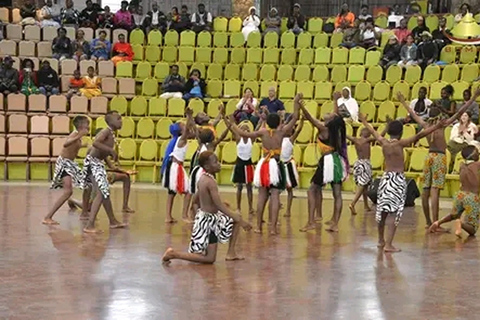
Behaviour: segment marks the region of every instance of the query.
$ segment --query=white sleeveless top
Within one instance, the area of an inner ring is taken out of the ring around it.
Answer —
[[[183,148],[178,147],[178,142],[179,144],[180,139],[178,139],[175,145],[174,149],[170,155],[170,156],[174,157],[177,161],[182,162],[184,162],[186,154],[188,142]]]
[[[200,155],[202,152],[203,154],[203,152],[208,150],[206,145],[204,144],[203,143],[200,147],[198,154]]]
[[[249,137],[246,143],[245,143],[243,138],[241,138],[239,142],[237,144],[237,157],[244,161],[251,159],[252,155],[252,149],[253,145],[252,141]]]
[[[280,159],[282,162],[287,162],[291,160],[293,156],[293,154],[294,146],[289,137],[284,137],[282,141],[282,146],[281,150]]]

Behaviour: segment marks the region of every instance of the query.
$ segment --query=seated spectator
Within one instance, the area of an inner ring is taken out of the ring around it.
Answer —
[[[9,55],[3,59],[2,67],[1,65],[0,70],[0,92],[4,94],[5,96],[11,93],[17,93],[18,89],[19,74],[17,70],[13,68],[13,60]]]
[[[463,18],[466,14],[471,12],[471,8],[469,4],[465,3],[464,3],[460,6],[459,10],[460,12],[456,15],[455,16],[454,20],[457,25]]]
[[[81,95],[80,89],[84,87],[84,82],[82,78],[79,70],[78,69],[74,71],[73,76],[70,80],[69,83],[69,89],[66,96],[70,100],[72,96],[76,95],[79,96]]]
[[[180,33],[183,31],[191,29],[191,17],[189,13],[188,12],[188,8],[186,5],[182,5],[181,10],[180,17],[180,21],[174,25],[174,29],[178,32]]]
[[[167,27],[170,31],[170,29],[174,29],[173,26],[175,23],[179,22],[180,18],[179,11],[178,13],[178,8],[174,6],[173,8],[172,6],[171,12],[167,14]]]
[[[456,105],[455,101],[451,100],[454,93],[454,88],[450,85],[448,85],[441,89],[441,99],[437,100],[436,102],[436,106],[440,108],[443,112],[451,116],[455,113],[456,109]]]
[[[280,35],[281,19],[279,15],[278,14],[278,10],[274,7],[272,7],[269,12],[266,18],[265,19],[265,25],[266,27],[263,33],[263,35],[265,35],[269,32],[275,32]]]
[[[163,12],[159,11],[157,3],[154,2],[152,5],[152,10],[147,13],[143,22],[143,26],[147,34],[153,29],[157,29],[161,32],[165,34],[167,26],[166,17]]]
[[[341,46],[350,49],[359,45],[361,41],[360,40],[360,20],[356,19],[354,25],[354,27],[346,29],[343,34],[343,42],[339,45]]]
[[[98,14],[98,28],[110,29],[114,28],[115,19],[115,15],[111,12],[111,10],[109,6],[105,6],[103,12]]]
[[[125,35],[123,34],[119,34],[118,37],[118,42],[114,44],[112,51],[112,56],[111,60],[114,62],[115,66],[116,66],[118,62],[125,61],[132,61],[134,55],[131,44],[127,42],[125,42]]]
[[[368,13],[369,9],[368,5],[364,4],[361,6],[360,13],[357,17],[358,21],[359,19],[361,23],[365,23],[367,19],[372,18],[373,20],[373,16],[372,15]]]
[[[446,28],[446,20],[444,17],[440,17],[439,20],[439,25],[438,29],[437,29],[432,32],[432,36],[434,40],[434,41],[437,45],[439,53],[446,45],[451,44],[451,40],[445,34],[452,35],[450,30]]]
[[[73,0],[66,0],[64,8],[61,8],[60,15],[60,20],[61,24],[65,27],[78,27],[79,23],[80,13],[78,10],[74,9],[74,5]]]
[[[407,25],[407,21],[406,19],[402,19],[400,22],[400,27],[396,28],[394,31],[395,36],[397,37],[398,41],[400,44],[404,44],[406,43],[406,39],[408,35],[411,35],[411,31],[408,29]]]
[[[413,29],[411,34],[412,34],[414,39],[417,44],[422,41],[421,36],[424,31],[430,32],[429,28],[425,25],[425,21],[423,16],[418,16],[417,19],[417,26]]]
[[[354,26],[355,16],[352,12],[350,12],[349,8],[347,3],[344,3],[341,8],[340,12],[337,16],[334,24],[336,32],[342,32],[346,29]]]
[[[97,7],[92,4],[94,3],[90,0],[87,0],[85,9],[82,10],[80,14],[80,22],[82,27],[88,27],[93,28],[95,29],[98,22],[98,12],[99,12]]]
[[[365,48],[368,49],[374,47],[378,45],[378,39],[380,39],[381,35],[380,30],[379,28],[374,26],[373,18],[368,18],[365,23],[365,25],[363,29],[361,29],[359,38],[360,40],[360,45]]]
[[[427,98],[427,88],[425,87],[421,87],[418,92],[418,98],[415,99],[410,102],[410,108],[419,116],[424,120],[428,119],[429,115],[429,110],[433,103],[430,99]],[[414,120],[409,117],[407,122],[411,122]]]
[[[19,23],[22,25],[33,25],[37,24],[36,17],[36,8],[35,4],[33,0],[25,0],[23,5],[20,9],[20,14],[22,18],[21,22]]]
[[[90,99],[94,97],[101,96],[101,93],[102,95],[100,84],[101,86],[101,79],[96,76],[95,75],[95,71],[94,69],[91,65],[87,70],[87,76],[83,77],[83,87],[79,89],[80,93]]]
[[[56,27],[60,27],[60,9],[57,5],[53,5],[53,1],[51,0],[46,0],[45,5],[41,10],[41,14],[42,19],[41,23],[41,27],[50,26]]]
[[[417,47],[415,43],[412,35],[408,35],[406,39],[406,43],[402,46],[400,53],[400,59],[401,59],[398,63],[399,66],[404,67],[417,64]]]
[[[422,9],[421,8],[419,4],[415,1],[412,0],[407,6],[406,10],[405,11],[407,15],[415,15],[420,14]]]
[[[393,9],[390,9],[390,14],[388,18],[388,25],[389,29],[395,29],[400,27],[400,21],[404,19],[404,17],[401,13],[400,9],[400,5],[396,4],[393,7]]]
[[[198,33],[202,31],[212,31],[212,25],[213,19],[211,13],[205,11],[205,5],[201,3],[199,4],[198,5],[198,12],[194,13],[191,18],[192,28],[192,30]]]
[[[342,97],[340,97],[337,101],[337,102],[339,113],[343,118],[349,118],[354,121],[358,123],[358,119],[359,107],[357,101],[351,96],[351,92],[350,88],[346,87],[345,86],[342,90]]]
[[[141,28],[142,26],[143,21],[144,17],[143,12],[143,7],[139,5],[136,7],[131,6],[132,10],[131,10],[133,18],[134,26],[136,28]]]
[[[380,61],[380,65],[385,69],[391,66],[392,65],[397,65],[400,59],[400,53],[401,47],[395,35],[391,35],[389,38],[389,41],[384,48],[383,52],[383,56],[381,60]]]
[[[255,128],[257,124],[259,119],[256,109],[257,109],[258,100],[253,97],[253,91],[249,88],[244,89],[244,95],[242,99],[237,103],[236,110],[233,115],[237,123],[239,123],[245,120],[249,120]]]
[[[432,35],[428,32],[424,31],[421,36],[423,41],[419,45],[417,51],[418,64],[423,70],[429,65],[434,63],[438,60],[439,54],[437,45],[433,42]]]
[[[293,7],[293,14],[288,18],[287,23],[287,29],[296,34],[297,35],[304,31],[305,24],[306,20],[304,15],[300,12],[301,7],[299,3],[295,3]]]
[[[47,60],[42,61],[42,66],[38,72],[38,79],[39,89],[40,93],[46,95],[46,96],[55,95],[59,94],[60,92],[59,88],[60,86],[58,75],[56,71],[50,66],[50,62]]]
[[[162,89],[163,93],[159,96],[166,99],[175,98],[182,98],[185,90],[185,78],[178,73],[179,69],[177,65],[172,65],[170,68],[171,72],[164,80],[162,84]]]
[[[471,121],[475,124],[479,125],[479,106],[477,102],[473,102],[469,108],[467,110],[470,116]],[[464,102],[462,103],[458,103],[456,107],[456,111],[458,111],[462,106],[465,103],[471,99],[472,93],[470,89],[466,89],[463,93]]]
[[[277,98],[276,91],[277,90],[273,87],[269,87],[268,97],[262,99],[260,103],[260,109],[259,113],[262,114],[265,109],[270,113],[277,113],[284,116],[285,112],[285,108],[283,102]]]
[[[242,31],[245,41],[247,41],[248,37],[248,35],[252,32],[259,32],[259,27],[261,22],[259,18],[255,13],[255,7],[250,7],[249,12],[249,16],[246,17],[243,22],[243,26]]]
[[[201,78],[201,74],[199,70],[197,69],[193,69],[190,74],[189,78],[185,85],[185,89],[184,91],[185,93],[183,97],[184,100],[188,101],[193,98],[198,98],[202,99],[205,97],[206,91],[206,85],[205,80]]]
[[[76,34],[76,39],[72,42],[73,56],[73,60],[74,58],[77,62],[80,61],[89,59],[90,55],[90,44],[84,38],[84,31],[80,30],[78,30]]]
[[[457,154],[464,148],[467,146],[472,145],[478,148],[480,147],[480,142],[475,140],[475,136],[478,132],[478,128],[475,124],[471,122],[469,112],[464,112],[460,118],[458,123],[455,124],[452,129],[450,134],[450,138],[448,142],[448,147],[447,147],[451,154],[451,159],[455,159]]]
[[[111,49],[111,43],[106,38],[106,32],[102,30],[99,34],[99,38],[93,40],[90,45],[91,60],[108,60]]]
[[[34,70],[34,64],[32,60],[28,59],[23,59],[21,69],[19,77],[19,82],[21,86],[21,93],[28,97],[29,95],[34,94],[39,94],[40,92],[37,86],[37,80],[36,73]]]
[[[52,57],[61,61],[65,59],[71,59],[72,57],[72,46],[71,41],[66,35],[66,29],[62,27],[58,29],[57,30],[57,37],[55,37],[52,43]]]
[[[114,16],[114,28],[129,30],[133,29],[134,26],[132,14],[131,13],[128,9],[128,1],[123,1],[121,2],[121,6],[120,10],[117,11]]]

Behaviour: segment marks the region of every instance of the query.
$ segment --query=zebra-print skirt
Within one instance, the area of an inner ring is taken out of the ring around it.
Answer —
[[[53,178],[51,185],[51,189],[56,189],[63,188],[63,178],[66,176],[71,176],[73,185],[81,188],[83,184],[84,177],[82,169],[80,169],[79,165],[75,162],[69,159],[59,156],[56,161]]]
[[[191,194],[195,194],[197,190],[198,182],[204,171],[204,169],[197,165],[191,171],[189,182],[189,193]]]
[[[395,214],[395,225],[398,225],[399,222],[403,213],[406,195],[407,186],[405,177],[403,173],[395,172],[384,172],[379,185],[378,192],[378,197],[376,209],[376,221],[380,223],[383,211],[390,214]]]
[[[199,209],[196,214],[190,243],[188,251],[191,253],[200,253],[205,254],[208,246],[212,238],[217,239],[219,243],[227,243],[232,235],[234,222],[233,219],[220,212],[216,213],[209,213]]]
[[[107,172],[104,165],[103,161],[97,158],[87,155],[84,161],[84,168],[83,166],[85,176],[84,183],[84,188],[91,188],[93,185],[93,181],[95,181],[104,199],[108,198],[110,195],[110,186],[108,180]]]
[[[359,159],[354,163],[353,168],[353,172],[355,183],[356,184],[360,186],[366,186],[370,184],[372,180],[372,166],[370,160],[366,159]]]

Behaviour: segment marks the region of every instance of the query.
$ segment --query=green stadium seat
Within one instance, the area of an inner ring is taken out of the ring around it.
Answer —
[[[182,31],[180,35],[180,46],[195,47],[196,45],[196,34],[194,31],[188,30],[184,30],[186,31]]]
[[[137,65],[135,79],[138,81],[142,81],[147,78],[151,77],[152,67],[150,63],[148,62],[142,61],[144,62],[141,62]]]
[[[389,66],[386,72],[386,82],[387,82],[392,85],[402,79],[403,71],[403,70],[400,66],[396,65]]]
[[[166,46],[168,47],[164,47],[163,50],[162,58],[164,62],[173,63],[177,62],[177,47],[171,46]]]
[[[278,68],[277,73],[277,81],[281,81],[292,80],[293,78],[294,70],[292,66],[288,65],[282,65]]]
[[[160,61],[160,57],[161,53],[160,48],[161,47],[150,45],[146,47],[145,52],[145,60],[149,62],[149,63],[153,65]]]
[[[167,101],[165,98],[157,97],[153,97],[148,100],[149,104],[148,115],[151,116],[164,116],[166,115],[167,105]]]
[[[226,65],[228,62],[228,50],[225,48],[215,48],[213,52],[213,63],[217,63],[221,65]]]
[[[213,80],[209,80],[208,83],[206,90],[208,95],[213,98],[218,98],[222,96],[223,85],[221,80],[217,79],[211,79]]]
[[[133,30],[132,31],[130,35],[129,42],[132,46],[137,45],[141,45],[143,46],[145,39],[145,35],[142,29],[138,28],[137,28]],[[161,44],[161,39],[160,42]]]
[[[280,53],[280,49],[276,48],[269,48],[265,50],[267,50],[268,54],[264,54],[263,57],[264,58],[263,63],[266,64],[272,64],[276,65],[279,63]]]
[[[375,18],[375,26],[376,26],[382,29],[387,29],[388,25],[388,18],[384,15],[380,15]]]
[[[316,50],[316,48],[324,47],[328,47],[328,43],[329,39],[328,34],[324,33],[325,32],[321,32],[315,34],[313,42],[313,46]]]
[[[214,47],[219,48],[224,48],[228,47],[228,40],[229,38],[227,33],[225,32],[215,32],[213,35],[213,43]]]
[[[120,130],[118,130],[118,136],[122,138],[133,138],[133,137],[135,133],[135,124],[134,120],[130,117],[123,117],[122,120],[122,126]]]
[[[261,64],[262,64],[263,58],[263,50],[264,49],[256,47],[258,48],[251,48],[247,49],[247,52],[246,63]]]
[[[296,82],[287,80],[288,81],[284,81],[280,82],[278,95],[280,100],[281,99],[292,99],[295,97],[296,93]]]
[[[149,139],[154,137],[154,133],[155,125],[152,119],[150,118],[143,118],[141,119],[140,119],[137,125],[137,127],[136,138],[141,140],[145,139]]]
[[[256,64],[254,64],[248,63],[244,65],[242,69],[242,80],[245,81],[253,80],[257,80],[258,73],[258,69]]]
[[[245,63],[245,61],[246,53],[245,48],[233,48],[231,52],[231,55],[230,62],[233,63],[241,65]],[[262,49],[260,49],[252,49],[256,51],[253,52],[259,52],[257,51]],[[248,50],[253,50],[251,49],[250,49]]]
[[[245,40],[243,34],[240,32],[235,32],[230,35],[230,47],[234,48],[243,47],[245,43]]]
[[[180,46],[178,50],[178,61],[186,63],[187,65],[191,65],[195,60],[195,48],[193,47],[184,47]],[[164,49],[165,50],[168,48]]]
[[[158,82],[153,78],[148,78],[144,80],[142,84],[142,95],[147,96],[157,96],[158,94]]]
[[[363,101],[368,100],[370,99],[371,91],[371,85],[368,81],[362,80],[356,84],[354,96],[357,101]]]
[[[388,82],[384,81],[380,81],[374,86],[373,95],[373,100],[377,102],[379,102],[387,100],[390,98],[390,85]]]
[[[346,81],[347,77],[347,69],[345,65],[335,65],[332,70],[331,73],[331,81],[335,84],[339,82]]]
[[[306,65],[308,66],[312,64],[314,60],[314,49],[309,48],[305,48],[300,50],[298,62],[299,65]]]
[[[425,69],[424,71],[423,80],[424,81],[431,84],[439,80],[440,78],[441,68],[437,65],[428,65]]]
[[[207,70],[207,80],[215,79],[222,80],[223,78],[223,68],[221,64],[215,63],[211,63],[213,64],[210,64]]]
[[[320,82],[316,82],[315,87],[315,97],[314,95],[315,100],[323,101],[330,100],[332,95],[332,91],[333,87],[331,82],[327,81],[318,81]]]
[[[116,67],[116,77],[119,78],[132,78],[133,76],[133,63],[129,61],[121,61],[123,62],[119,62]]]
[[[398,101],[397,97],[397,93],[400,92],[402,93],[404,97],[409,97],[410,95],[410,86],[408,82],[401,80],[394,84],[392,91],[392,100],[394,101]]]
[[[360,104],[360,112],[366,116],[367,120],[367,121],[372,122],[375,120],[376,112],[376,108],[375,104],[371,101],[365,101]]]
[[[404,80],[410,84],[411,85],[419,81],[420,81],[422,73],[422,69],[417,65],[413,66],[407,66],[404,78]]]
[[[269,32],[265,35],[264,40],[264,48],[277,48],[278,46],[279,41],[279,37],[278,33],[274,32]]]
[[[319,17],[313,17],[308,20],[308,22],[307,29],[309,33],[316,34],[321,33],[323,30],[323,19]]]
[[[185,111],[185,100],[184,100],[180,98],[172,98],[167,101],[168,102],[167,111],[167,115],[170,117],[184,117]]]
[[[310,67],[307,65],[299,65],[295,70],[294,76],[294,80],[297,81],[309,81],[311,72]]]
[[[218,32],[226,32],[228,28],[228,24],[229,22],[227,18],[225,17],[215,17],[213,21],[213,30],[215,31],[214,34]]]
[[[449,83],[457,81],[459,78],[460,73],[460,69],[458,65],[456,64],[448,64],[443,68],[441,80]]]
[[[348,62],[348,60],[349,50],[343,47],[337,47],[332,50],[332,64],[347,64]]]
[[[162,34],[158,29],[153,29],[148,33],[148,37],[147,41],[148,45],[157,46],[161,46],[162,44],[163,35]]]
[[[471,63],[463,66],[460,79],[463,81],[469,82],[473,82],[474,80],[478,78],[479,74],[479,69],[478,65],[474,63]]]
[[[330,39],[330,46],[331,48],[335,48],[339,47],[339,46],[343,41],[343,33],[333,33]]]
[[[315,52],[315,64],[330,64],[331,58],[331,49],[326,47],[319,47],[321,48],[317,48]]]
[[[249,33],[248,36],[246,46],[247,44],[247,48],[261,48],[261,45],[262,37],[260,33],[255,31]]]
[[[281,35],[280,46],[282,48],[294,48],[295,46],[295,35],[293,32],[289,31],[285,32]]]
[[[164,62],[159,62],[155,65],[154,70],[154,76],[159,82],[163,82],[167,75],[168,76],[170,72],[170,68],[168,63]]]
[[[383,101],[380,105],[378,109],[377,122],[383,122],[381,123],[387,122],[387,118],[394,119],[396,109],[395,106],[392,101],[386,100],[388,101]]]
[[[241,93],[241,82],[237,80],[228,80],[224,82],[224,92],[223,96],[227,98],[237,98],[241,96],[240,91]]]
[[[275,80],[277,71],[275,66],[266,64],[264,64],[261,69],[260,72],[260,80],[263,81],[271,81]]]
[[[212,119],[216,117],[219,113],[219,108],[223,106],[223,102],[219,99],[213,99],[208,103],[207,108],[207,115],[211,117]]]
[[[211,48],[212,42],[212,35],[210,32],[206,31],[203,31],[199,33],[197,37],[197,47],[202,48]]]
[[[303,98],[307,100],[312,99],[313,99],[314,95],[315,87],[315,83],[311,81],[301,81],[297,82],[297,93],[303,93]]]
[[[349,50],[349,59],[348,63],[351,64],[362,64],[362,66],[365,62],[366,51],[364,48],[360,47],[356,47]]]
[[[240,78],[240,66],[237,64],[229,64],[225,67],[224,76],[225,80],[239,80]]]
[[[326,65],[317,65],[319,66],[315,66],[313,70],[312,80],[315,82],[322,81],[328,81],[330,78],[330,76],[328,68]]]
[[[351,65],[348,70],[348,75],[347,80],[353,84],[356,84],[361,81],[364,80],[365,74],[365,67],[362,65]]]
[[[198,47],[200,48],[196,48],[196,52],[195,59],[196,62],[202,62],[200,63],[210,64],[212,61],[212,49],[209,47]]]
[[[165,34],[164,45],[167,46],[173,46],[175,47],[179,45],[179,36],[178,32],[172,29],[169,29]]]
[[[298,49],[311,48],[312,46],[312,34],[308,32],[303,32],[298,35],[297,40],[296,48]]]
[[[134,44],[136,45],[132,45],[132,50],[134,54],[133,59],[134,63],[138,62],[139,61],[143,61],[144,59],[144,49],[143,45],[139,44]]]
[[[365,62],[365,66],[369,67],[374,66],[380,66],[377,64],[379,64],[382,54],[380,51],[375,50],[371,50],[366,53]]]
[[[285,48],[287,49],[283,49],[281,56],[281,64],[285,64],[294,65],[296,64],[296,56],[297,54],[296,49],[292,48]]]

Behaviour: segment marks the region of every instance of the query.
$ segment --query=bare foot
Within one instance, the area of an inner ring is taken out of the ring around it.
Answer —
[[[431,225],[428,230],[429,230],[430,233],[435,233],[437,229],[439,226],[439,224],[437,220],[436,222],[435,222],[432,224]]]
[[[128,207],[124,208],[122,210],[123,213],[135,213],[135,210],[132,209]]]
[[[67,202],[68,205],[71,210],[76,210],[77,208],[76,204],[75,203],[75,202],[70,199]]]
[[[193,224],[194,221],[188,217],[186,218],[182,218],[182,221],[188,224]]]
[[[80,215],[79,219],[82,220],[89,220],[89,216],[87,215],[82,215],[84,214]]]
[[[93,234],[98,234],[103,233],[103,230],[92,228],[85,228],[84,227],[83,232]]]
[[[276,228],[272,228],[270,231],[270,235],[277,235],[278,234]]]
[[[437,227],[435,231],[435,232],[440,233],[448,233],[449,231],[449,230],[442,227]]]
[[[165,252],[162,258],[162,263],[164,264],[168,264],[172,261],[169,261],[174,258],[175,252],[172,248],[168,248]]]
[[[255,215],[255,210],[251,208],[249,210],[249,215]]]
[[[117,223],[110,224],[110,229],[116,229],[125,228],[129,225],[125,223],[115,222]]]
[[[385,245],[385,241],[383,240],[384,241],[379,241],[377,245],[378,248],[383,248]]]
[[[330,227],[329,227],[324,230],[331,232],[338,232],[339,228],[338,230],[338,225],[336,224],[331,224]]]
[[[390,252],[392,253],[397,252],[401,252],[401,249],[397,248],[396,248],[393,246],[385,246],[384,248],[384,252]]]
[[[314,221],[318,223],[319,223],[323,221],[323,217],[315,217]]]
[[[292,213],[288,212],[284,214],[284,217],[291,217],[291,214]]]
[[[326,225],[330,225],[334,224],[334,221],[332,220],[330,220],[325,223]]]
[[[458,220],[455,220],[455,234],[458,238],[462,238],[462,224],[460,219],[456,219]]]
[[[165,219],[165,223],[168,223],[173,224],[178,222],[177,220],[172,218],[170,219],[166,218],[168,219]]]
[[[42,224],[49,225],[59,225],[59,223],[58,222],[54,220],[49,218],[45,218],[42,222]]]
[[[368,206],[364,206],[364,211],[367,212],[372,212],[373,211],[372,208],[367,205]]]
[[[245,257],[237,254],[232,254],[234,255],[227,255],[225,258],[226,261],[232,261],[241,260],[245,260]]]
[[[306,232],[310,230],[315,230],[316,228],[316,224],[307,223],[306,226],[298,230],[301,232]]]
[[[351,212],[352,215],[356,215],[357,214],[355,210],[355,207],[353,203],[352,202],[349,206],[349,208]]]
[[[260,228],[255,228],[254,231],[254,233],[261,234],[262,233],[262,229]]]

